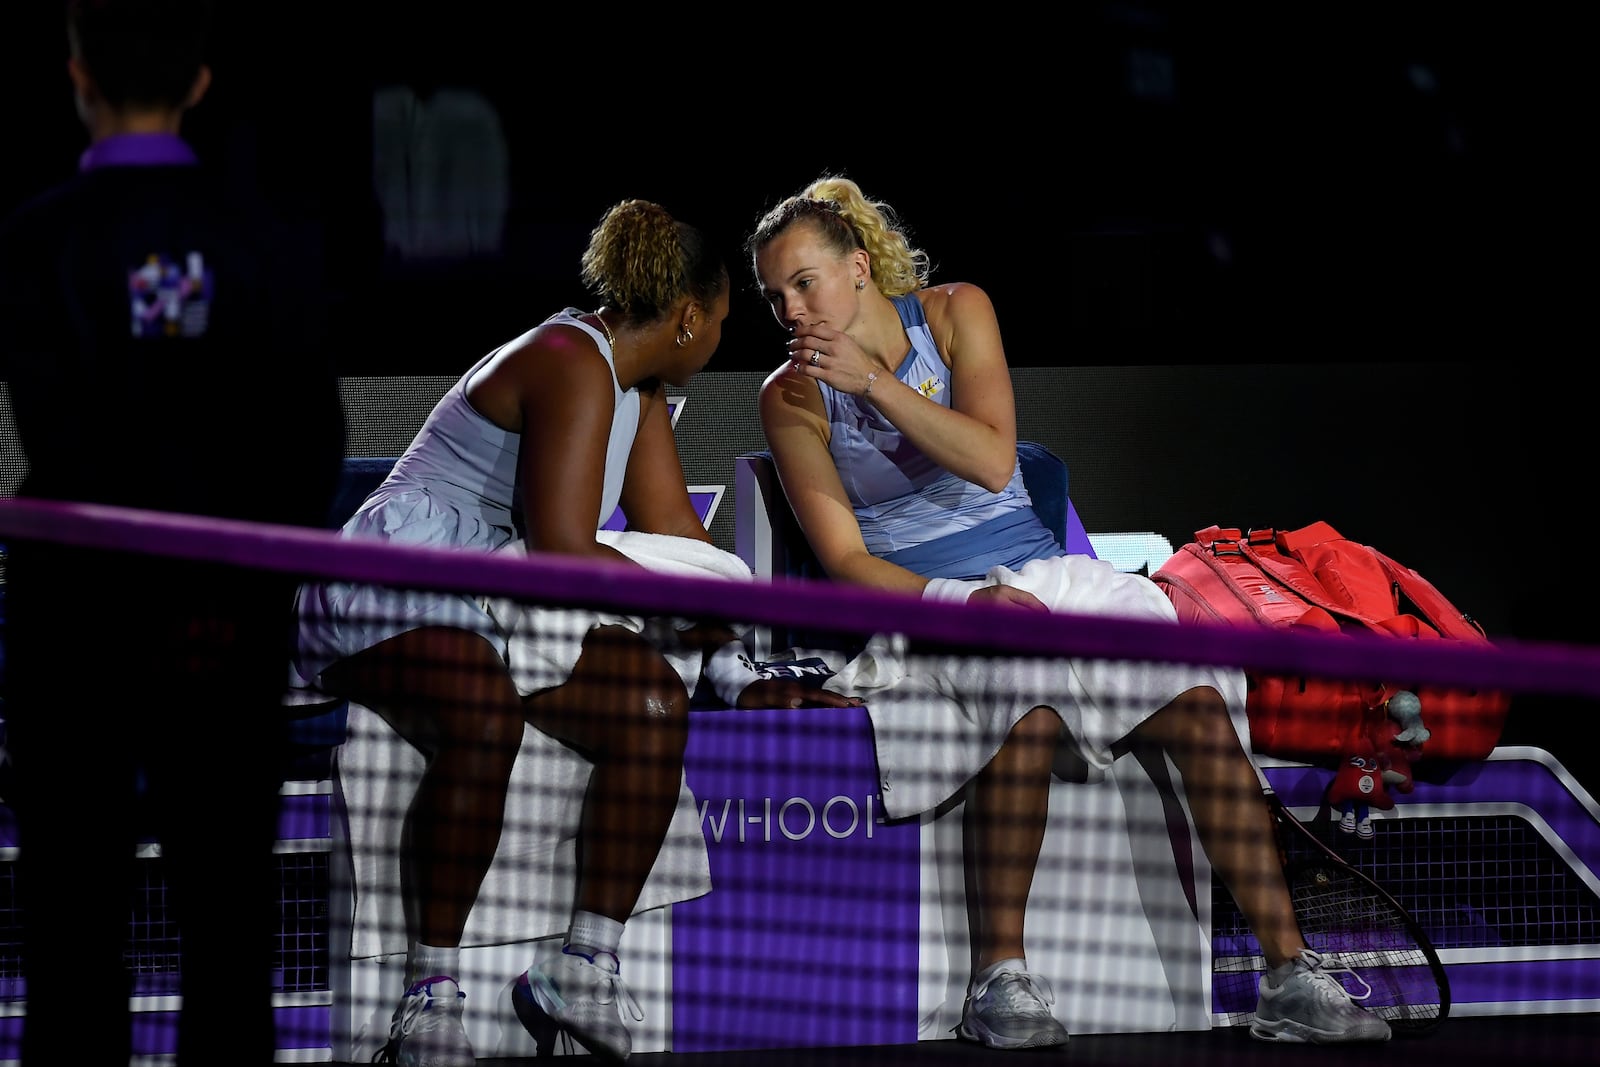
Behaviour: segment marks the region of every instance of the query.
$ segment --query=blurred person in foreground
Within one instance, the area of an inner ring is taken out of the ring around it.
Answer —
[[[9,546],[10,746],[15,766],[26,1001],[22,1062],[127,1065],[131,1050],[130,993],[182,994],[176,1049],[180,1064],[271,1063],[277,1038],[271,1002],[280,901],[273,849],[287,738],[281,698],[295,583],[288,574],[27,540]],[[23,204],[0,231],[0,362],[29,466],[18,496],[308,527],[323,526],[337,480],[344,433],[335,373],[322,344],[318,244],[202,164],[179,130],[212,82],[206,55],[213,14],[206,0],[75,0],[67,5],[67,72],[90,143],[73,178]],[[178,988],[135,987],[125,962],[137,842],[154,836],[182,945]]]

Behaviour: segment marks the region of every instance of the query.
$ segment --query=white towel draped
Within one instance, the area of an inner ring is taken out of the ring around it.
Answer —
[[[1036,704],[1054,707],[1064,722],[1057,772],[1068,778],[1100,780],[1113,761],[1112,745],[1180,694],[1198,685],[1214,686],[1225,699],[1236,730],[1248,749],[1244,675],[1238,670],[1147,661],[1117,661],[1009,656],[911,655],[901,635],[876,634],[861,653],[847,663],[828,650],[795,649],[794,656],[821,656],[837,673],[826,685],[830,690],[865,698],[873,724],[884,808],[894,818],[925,813],[957,793],[991,759],[1017,721]],[[1019,572],[999,566],[971,586],[1006,584],[1033,592],[1051,611],[1177,622],[1171,603],[1154,583],[1087,556],[1069,555],[1028,562]],[[1027,625],[1027,613],[1019,611],[1017,625]]]

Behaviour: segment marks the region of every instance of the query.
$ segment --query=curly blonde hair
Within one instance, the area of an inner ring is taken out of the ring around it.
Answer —
[[[855,181],[839,175],[826,175],[809,184],[803,191],[780,202],[761,218],[745,245],[751,260],[760,249],[794,225],[803,222],[813,225],[825,245],[842,255],[860,247],[869,253],[871,276],[878,289],[887,296],[902,295],[926,287],[933,268],[928,253],[912,245],[907,230],[889,203],[869,200]]]
[[[701,230],[676,219],[660,204],[631,198],[609,208],[591,234],[581,260],[581,278],[586,288],[604,305],[620,309],[631,323],[656,322],[685,297],[709,306],[728,286],[728,274],[724,261]]]

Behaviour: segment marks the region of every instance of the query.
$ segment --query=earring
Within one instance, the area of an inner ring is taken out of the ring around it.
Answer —
[[[857,291],[864,290],[866,280],[858,278],[855,283],[855,287]]]
[[[676,344],[681,348],[693,340],[694,336],[692,331],[685,329],[676,340]]]

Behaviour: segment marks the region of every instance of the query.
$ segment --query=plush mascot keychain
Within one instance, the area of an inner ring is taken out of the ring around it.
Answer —
[[[1363,737],[1348,747],[1356,750],[1344,760],[1329,788],[1328,799],[1331,807],[1341,812],[1339,826],[1342,831],[1366,838],[1374,837],[1369,810],[1374,807],[1384,810],[1392,809],[1394,802],[1385,788],[1375,748]]]
[[[1385,703],[1387,715],[1368,730],[1357,726],[1346,746],[1347,755],[1329,786],[1327,796],[1329,806],[1341,813],[1340,830],[1370,840],[1375,834],[1370,815],[1371,809],[1392,810],[1395,802],[1390,792],[1410,793],[1414,787],[1411,765],[1420,753],[1421,744],[1431,735],[1422,722],[1419,698],[1409,691],[1399,691]]]

